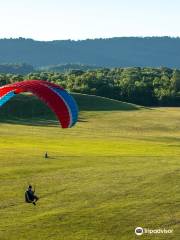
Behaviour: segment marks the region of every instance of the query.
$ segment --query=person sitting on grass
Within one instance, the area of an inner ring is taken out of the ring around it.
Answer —
[[[25,201],[28,203],[33,203],[31,204],[36,205],[36,201],[37,202],[39,198],[35,195],[35,189],[33,192],[32,187],[30,184],[29,186],[25,193]]]
[[[48,158],[49,157],[47,151],[44,156],[46,158]]]

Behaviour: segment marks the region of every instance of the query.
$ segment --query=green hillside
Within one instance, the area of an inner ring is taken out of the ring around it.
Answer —
[[[44,103],[34,96],[30,94],[20,94],[22,95],[18,95],[12,99],[7,103],[0,109],[0,119],[6,120],[14,118],[27,119],[31,118],[50,119],[55,119],[54,113],[52,113],[50,109]],[[73,94],[73,95],[77,102],[80,111],[105,111],[114,110],[118,111],[119,110],[124,111],[135,110],[139,109],[139,106],[132,104],[125,103],[118,101],[100,97],[80,94]]]
[[[31,39],[26,39],[22,38],[16,39],[0,39],[0,63],[10,63],[25,62],[39,67],[51,65],[64,64],[74,64],[93,65],[105,67],[119,67],[150,66],[154,67],[165,66],[175,68],[180,68],[180,37],[173,38],[169,37],[114,37],[116,38],[77,40],[79,41],[66,40],[44,41],[38,41]]]
[[[75,95],[81,109],[79,122],[72,129],[62,129],[56,124],[48,124],[54,115],[50,112],[47,120],[37,121],[47,109],[34,97],[23,95],[15,98],[1,110],[0,137],[0,208],[1,212],[0,219],[0,239],[5,240],[105,240],[130,240],[139,238],[135,236],[134,229],[139,226],[151,229],[164,228],[173,230],[172,234],[144,235],[140,237],[145,240],[155,239],[160,240],[168,239],[179,240],[180,232],[179,224],[180,220],[179,202],[180,196],[179,187],[180,131],[180,113],[179,108],[163,108],[149,109],[101,98],[79,95]],[[36,206],[24,202],[24,191],[29,183],[36,185],[36,192],[40,199]],[[19,117],[9,122],[4,120],[10,119],[8,110],[15,117]],[[26,124],[18,120],[20,116],[25,118]],[[46,160],[43,154],[47,151],[50,157]],[[30,120],[32,116],[36,116],[35,122]],[[32,108],[31,115],[27,116]],[[2,119],[3,113],[6,118]]]

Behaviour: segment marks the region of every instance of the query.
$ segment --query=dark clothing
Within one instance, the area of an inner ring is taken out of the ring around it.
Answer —
[[[25,201],[27,202],[31,202],[39,200],[38,199],[38,197],[33,193],[35,192],[30,189],[28,189],[25,193]]]

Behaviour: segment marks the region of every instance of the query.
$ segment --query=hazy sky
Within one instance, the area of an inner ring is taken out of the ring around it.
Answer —
[[[131,36],[180,36],[180,0],[0,0],[0,38],[21,37],[32,38],[38,40],[71,39],[101,38],[108,37]]]

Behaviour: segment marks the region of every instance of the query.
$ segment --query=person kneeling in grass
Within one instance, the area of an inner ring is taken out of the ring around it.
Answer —
[[[29,186],[25,193],[25,201],[28,203],[33,203],[31,204],[36,205],[36,201],[37,202],[39,198],[35,195],[35,189],[33,192],[32,187],[30,184]]]

